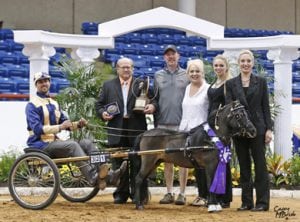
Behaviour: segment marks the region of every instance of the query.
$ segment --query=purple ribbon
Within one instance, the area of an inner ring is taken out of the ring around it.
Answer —
[[[224,194],[226,189],[226,164],[230,161],[231,157],[231,152],[229,146],[224,146],[224,145],[219,139],[214,132],[206,122],[204,125],[204,129],[207,133],[214,143],[214,145],[218,148],[219,152],[219,162],[216,170],[215,173],[213,181],[210,187],[210,192],[218,194]]]

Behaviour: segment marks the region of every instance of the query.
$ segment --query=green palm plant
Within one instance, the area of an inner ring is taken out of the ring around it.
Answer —
[[[62,58],[59,65],[60,68],[70,82],[70,86],[59,92],[56,98],[62,108],[68,115],[70,120],[74,121],[79,119],[82,117],[88,121],[90,127],[88,127],[72,132],[72,137],[76,139],[88,138],[99,141],[107,140],[104,131],[100,128],[105,124],[96,116],[95,104],[97,100],[103,81],[112,78],[113,72],[111,65],[95,63],[88,65],[84,65],[74,60]]]

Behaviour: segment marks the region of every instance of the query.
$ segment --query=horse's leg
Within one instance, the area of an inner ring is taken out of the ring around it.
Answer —
[[[142,160],[141,166],[140,170],[135,179],[135,193],[136,209],[140,210],[144,209],[144,202],[145,196],[143,196],[145,189],[143,185],[147,179],[148,175],[156,168],[157,157],[152,155],[147,155],[149,156],[142,156],[141,160]]]

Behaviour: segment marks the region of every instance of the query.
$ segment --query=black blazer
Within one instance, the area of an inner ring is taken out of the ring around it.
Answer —
[[[250,79],[250,83],[246,95],[245,93],[242,84],[241,78],[241,74],[236,77],[229,80],[225,83],[226,90],[226,94],[225,98],[226,104],[230,103],[231,101],[238,100],[243,104],[248,111],[250,119],[255,126],[257,130],[257,135],[263,135],[268,129],[272,130],[273,122],[272,124],[269,102],[269,94],[266,79],[262,77],[251,74]]]
[[[119,77],[117,77],[104,83],[99,95],[98,101],[96,103],[96,111],[98,116],[102,119],[102,114],[105,110],[105,105],[115,102],[117,102],[121,113],[116,115],[108,122],[107,126],[110,127],[122,129],[123,125],[123,119],[124,107],[122,93],[121,85]],[[136,80],[133,78],[128,92],[127,103],[127,112],[129,117],[128,122],[128,129],[140,130],[142,131],[147,129],[145,114],[133,112],[134,105],[136,99],[132,92],[133,82]],[[117,136],[109,135],[114,134],[119,135],[123,133],[120,130],[108,129],[108,140],[109,146],[119,146],[120,141],[121,137]],[[134,91],[137,96],[138,93],[138,84],[134,84]],[[128,132],[129,136],[137,135],[142,132]],[[130,137],[131,144],[135,138]]]

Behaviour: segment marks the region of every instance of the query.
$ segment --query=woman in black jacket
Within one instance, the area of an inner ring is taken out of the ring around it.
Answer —
[[[236,77],[231,79],[226,82],[226,103],[236,100],[238,100],[244,105],[248,112],[250,119],[257,129],[257,135],[255,138],[237,137],[233,138],[240,167],[240,180],[242,191],[242,206],[237,210],[242,211],[248,210],[257,211],[265,211],[269,210],[269,205],[270,195],[268,174],[265,155],[265,145],[269,143],[272,139],[272,124],[269,103],[269,94],[266,79],[253,74],[252,72],[254,64],[254,57],[251,51],[247,50],[243,50],[239,55],[238,62],[240,70],[240,74]],[[252,180],[251,167],[251,156],[254,162],[255,178],[254,184]],[[254,207],[253,194],[253,186],[256,190],[256,203]]]

